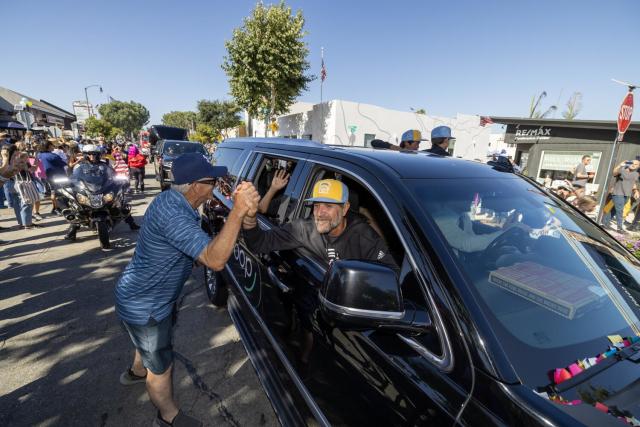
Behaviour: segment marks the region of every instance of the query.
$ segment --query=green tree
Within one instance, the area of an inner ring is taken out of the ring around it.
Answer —
[[[216,136],[220,135],[226,138],[228,129],[238,127],[241,123],[239,114],[241,109],[238,105],[231,101],[222,101],[216,100],[212,101],[206,100],[200,100],[198,103],[198,123],[205,124],[211,127]]]
[[[221,135],[213,129],[210,125],[201,123],[197,124],[195,133],[189,134],[189,140],[208,144],[218,140]]]
[[[131,101],[129,102],[115,101],[99,106],[99,111],[102,118],[129,135],[139,130],[149,122],[150,115],[148,110],[141,104]]]
[[[101,136],[107,139],[111,138],[114,131],[114,127],[107,121],[103,119],[99,119],[95,117],[89,117],[85,122],[84,126],[86,134],[92,137],[96,137]]]
[[[580,112],[582,108],[582,94],[579,92],[574,92],[567,102],[567,108],[562,114],[563,118],[567,120],[574,120]]]
[[[249,17],[245,18],[242,27],[235,29],[231,40],[225,43],[227,51],[222,67],[229,79],[230,91],[239,106],[247,110],[249,115],[261,118],[268,122],[271,116],[285,113],[288,108],[315,77],[304,73],[309,69],[307,57],[309,51],[306,43],[303,39],[306,34],[304,30],[304,18],[300,10],[293,16],[291,8],[286,6],[283,0],[279,5],[264,6],[260,1]]]
[[[197,122],[197,113],[190,111],[171,111],[171,112],[164,114],[162,118],[162,122],[164,125],[177,127],[181,128],[188,129],[195,131],[195,129]]]

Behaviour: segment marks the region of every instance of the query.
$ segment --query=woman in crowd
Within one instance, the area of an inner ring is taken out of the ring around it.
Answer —
[[[7,162],[11,163],[15,155],[21,160],[20,164],[21,166],[17,173],[10,180],[6,182],[4,186],[10,198],[12,206],[14,210],[19,227],[25,229],[31,229],[38,226],[32,222],[33,205],[36,200],[27,200],[19,195],[17,186],[22,182],[27,182],[32,181],[32,173],[36,168],[29,165],[28,160],[28,153],[19,151],[17,145],[10,145],[7,151]]]

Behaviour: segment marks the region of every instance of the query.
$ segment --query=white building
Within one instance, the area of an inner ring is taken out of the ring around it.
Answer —
[[[370,140],[379,139],[398,145],[403,132],[410,129],[420,130],[424,138],[428,139],[432,128],[441,125],[450,126],[456,139],[453,149],[453,156],[468,159],[479,159],[484,160],[489,149],[490,135],[490,126],[481,127],[479,116],[459,114],[454,118],[439,117],[388,109],[373,105],[340,100],[333,100],[322,104],[300,103],[293,104],[288,114],[276,118],[278,129],[273,136],[270,132],[265,132],[265,122],[253,120],[254,137],[272,136],[309,139],[328,144],[355,146],[370,146]],[[427,141],[421,144],[420,150],[430,148],[431,143]]]
[[[504,150],[508,156],[515,158],[516,144],[506,143],[505,141],[506,137],[506,133],[501,133],[497,134],[490,134],[489,145],[489,151],[494,152],[501,152]]]

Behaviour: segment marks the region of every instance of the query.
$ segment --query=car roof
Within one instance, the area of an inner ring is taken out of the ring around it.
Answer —
[[[426,152],[384,150],[361,147],[353,147],[334,145],[328,145],[304,139],[272,138],[234,138],[223,141],[219,147],[249,148],[249,143],[253,147],[290,150],[336,158],[353,162],[373,172],[377,169],[383,168],[390,169],[401,179],[435,179],[458,178],[496,178],[515,177],[515,175],[495,169],[491,166],[480,162],[436,155]]]
[[[203,145],[199,142],[195,141],[177,140],[171,140],[167,139],[165,140],[161,140],[166,143],[168,142],[171,143],[181,143],[192,144],[196,144]]]

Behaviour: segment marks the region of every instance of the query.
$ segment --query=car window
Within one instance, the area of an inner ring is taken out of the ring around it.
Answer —
[[[517,177],[506,177],[502,179],[473,179],[406,180],[407,186],[412,189],[425,214],[433,220],[459,264],[497,336],[518,374],[533,387],[548,383],[547,372],[554,367],[566,365],[568,361],[601,353],[609,345],[608,336],[640,336],[640,271],[638,261],[595,225],[562,201],[553,198],[530,183]]]
[[[305,188],[302,200],[311,197],[313,186],[320,179],[337,179],[346,184],[349,190],[350,213],[364,219],[385,242],[399,269],[398,276],[404,302],[430,314],[434,318],[432,309],[428,303],[423,287],[406,253],[405,247],[399,237],[393,224],[378,200],[359,180],[340,171],[336,171],[323,167],[318,167],[312,172],[311,177]],[[443,350],[439,336],[434,328],[433,332],[423,334],[414,338],[436,356],[442,356]],[[311,218],[313,212],[311,204],[303,204],[297,216],[304,218]]]
[[[264,156],[261,160],[255,176],[252,181],[261,197],[261,203],[259,207],[259,213],[263,215],[275,224],[282,224],[290,198],[286,196],[287,189],[292,183],[290,179],[298,163],[296,160],[273,156]],[[279,184],[286,184],[285,187],[276,190]],[[272,192],[268,192],[272,186],[274,186]]]
[[[201,144],[197,143],[186,143],[168,142],[163,145],[162,149],[162,153],[171,156],[178,156],[182,154],[189,153],[201,153],[205,156],[207,154],[206,150]]]
[[[212,159],[212,164],[219,166],[226,166],[228,170],[228,176],[221,180],[220,191],[225,195],[229,194],[235,185],[238,177],[244,156],[242,156],[244,150],[240,148],[236,148],[218,147],[215,152]]]

